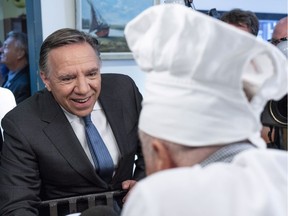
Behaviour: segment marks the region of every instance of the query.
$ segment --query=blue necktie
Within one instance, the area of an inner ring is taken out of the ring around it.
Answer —
[[[89,115],[83,118],[85,123],[85,129],[88,145],[95,165],[96,169],[103,180],[104,179],[107,183],[111,180],[114,169],[114,164],[110,154],[98,131],[91,119],[91,115]]]

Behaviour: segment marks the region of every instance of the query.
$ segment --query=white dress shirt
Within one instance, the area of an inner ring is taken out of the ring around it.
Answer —
[[[117,167],[120,155],[120,152],[115,138],[109,123],[99,102],[97,101],[95,105],[91,114],[91,117],[92,121],[96,127],[103,140],[105,144],[108,149],[113,161],[115,168]],[[64,109],[62,108],[76,135],[89,159],[93,166],[94,166],[93,160],[90,152],[86,138],[85,131],[85,126],[83,118],[79,118],[79,117],[68,112]]]

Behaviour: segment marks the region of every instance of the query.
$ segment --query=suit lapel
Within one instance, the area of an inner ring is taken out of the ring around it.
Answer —
[[[49,123],[45,129],[44,127],[44,132],[58,150],[63,157],[64,157],[74,170],[94,184],[101,185],[105,184],[96,174],[96,173],[81,145],[71,126],[61,108],[56,102],[53,97],[52,94],[45,90],[44,93],[46,97],[41,107],[43,111],[42,120]],[[89,169],[83,169],[83,165],[85,167],[89,167]],[[88,170],[87,172],[83,173],[83,170]]]

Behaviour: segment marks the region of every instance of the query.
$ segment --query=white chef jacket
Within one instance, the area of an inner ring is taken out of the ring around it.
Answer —
[[[261,149],[251,149],[238,154],[231,163],[218,162],[205,167],[198,165],[191,167],[170,169],[156,173],[144,179],[137,183],[124,206],[121,216],[133,216],[137,215],[146,216],[203,216],[275,216],[287,216],[287,163],[288,159],[286,151]]]
[[[13,94],[9,89],[0,87],[0,123],[2,119],[6,114],[9,111],[16,106],[16,103],[15,98]],[[0,132],[2,132],[2,130],[1,123],[0,125]]]

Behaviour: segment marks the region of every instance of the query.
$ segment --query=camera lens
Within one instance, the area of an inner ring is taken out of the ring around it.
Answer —
[[[276,127],[287,128],[287,93],[284,97],[277,101],[271,100],[267,103],[261,115],[261,121],[264,126],[271,126]]]
[[[283,126],[286,125],[287,127],[287,95],[285,95],[281,100],[277,101],[270,101],[269,105],[269,109],[270,113],[275,121],[281,125]]]

